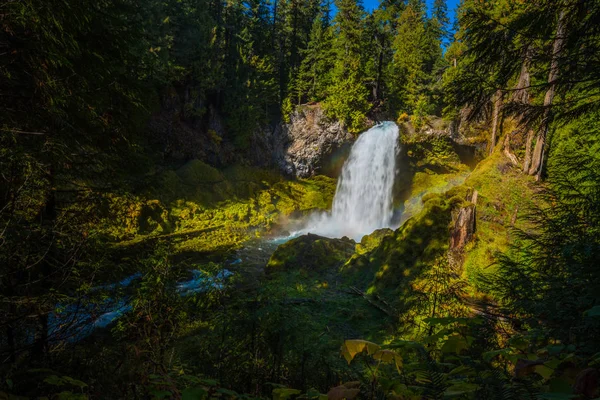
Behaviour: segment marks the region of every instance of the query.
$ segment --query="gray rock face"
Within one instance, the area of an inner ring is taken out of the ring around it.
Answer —
[[[305,105],[300,107],[291,115],[289,124],[278,124],[255,132],[251,153],[252,160],[255,164],[263,166],[275,166],[287,175],[302,178],[311,176],[321,172],[326,159],[338,150],[354,141],[355,137],[344,128],[340,122],[334,122],[327,119],[319,105]]]

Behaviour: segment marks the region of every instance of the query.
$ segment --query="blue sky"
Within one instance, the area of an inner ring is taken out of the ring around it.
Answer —
[[[455,12],[460,0],[446,0],[448,8],[451,23],[451,27],[454,20]],[[370,11],[378,7],[379,3],[379,0],[363,0],[363,4],[366,10]],[[435,0],[427,0],[427,4],[430,10],[434,1]]]

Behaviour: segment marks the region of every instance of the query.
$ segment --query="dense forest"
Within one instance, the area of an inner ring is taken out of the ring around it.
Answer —
[[[381,0],[371,12],[357,0],[0,0],[0,399],[374,399],[600,399],[600,0],[462,0],[455,11],[443,0]],[[394,152],[391,217],[362,235],[325,235],[303,227],[332,213],[341,190],[341,168],[368,132],[400,132]]]

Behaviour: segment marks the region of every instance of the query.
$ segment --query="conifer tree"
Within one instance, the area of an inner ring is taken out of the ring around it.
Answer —
[[[330,83],[329,77],[332,66],[331,59],[331,48],[332,40],[331,27],[324,24],[325,18],[323,14],[318,16],[314,19],[310,35],[310,40],[307,48],[303,54],[304,58],[301,65],[297,86],[297,103],[299,104],[305,101],[320,101],[325,97],[326,89]]]
[[[361,4],[355,0],[337,0],[336,5],[338,11],[334,20],[334,26],[336,37],[333,42],[333,48],[335,52],[335,62],[332,74],[332,81],[328,90],[328,96],[323,105],[325,112],[331,117],[343,121],[351,131],[359,131],[363,126],[368,108],[368,93],[364,83],[364,74],[362,46],[363,40],[363,19],[364,11]]]

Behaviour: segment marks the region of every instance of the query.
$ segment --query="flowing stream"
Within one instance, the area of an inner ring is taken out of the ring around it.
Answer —
[[[298,234],[309,232],[329,237],[338,237],[347,236],[359,241],[363,235],[372,233],[376,229],[391,227],[393,212],[393,188],[396,171],[396,153],[399,131],[397,125],[392,122],[383,122],[361,134],[353,146],[339,178],[331,212],[313,216]]]

